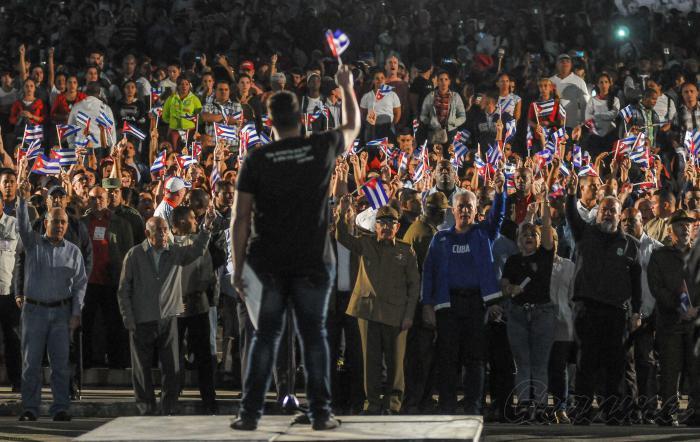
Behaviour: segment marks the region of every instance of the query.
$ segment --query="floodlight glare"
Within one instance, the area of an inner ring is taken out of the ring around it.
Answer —
[[[615,31],[615,35],[618,39],[623,40],[628,38],[630,33],[630,32],[628,27],[623,25],[624,26],[618,26]]]

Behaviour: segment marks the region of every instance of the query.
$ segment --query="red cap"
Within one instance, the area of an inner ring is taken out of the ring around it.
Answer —
[[[240,64],[239,70],[247,70],[254,71],[255,69],[254,64],[252,61],[248,60],[244,61]]]

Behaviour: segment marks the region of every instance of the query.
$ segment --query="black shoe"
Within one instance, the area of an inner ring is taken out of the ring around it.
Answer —
[[[292,419],[292,424],[303,425],[311,425],[311,422],[309,417],[306,413],[302,413],[297,415]]]
[[[235,430],[244,431],[253,431],[257,429],[257,421],[248,418],[239,417],[231,423],[230,427]]]
[[[339,427],[341,425],[341,421],[335,418],[334,416],[330,415],[328,418],[320,420],[315,420],[312,425],[312,429],[316,431],[321,431],[332,430]]]
[[[19,421],[35,421],[37,420],[37,416],[33,414],[33,413],[29,411],[25,411],[19,418]]]
[[[67,422],[72,420],[72,416],[65,411],[60,411],[53,416],[53,421]]]

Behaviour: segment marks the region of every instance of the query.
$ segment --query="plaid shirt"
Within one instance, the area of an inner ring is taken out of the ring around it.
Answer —
[[[225,113],[226,116],[230,116],[236,112],[242,112],[242,108],[240,103],[229,100],[224,103],[219,103],[214,100],[211,100],[206,103],[203,108],[202,112],[210,113],[217,115],[222,115]],[[206,134],[213,137],[214,135],[214,128],[213,123],[207,123],[205,128]],[[228,124],[223,121],[221,122],[224,124]]]
[[[691,110],[688,109],[685,104],[681,105],[676,117],[679,128],[683,134],[686,130],[700,129],[700,105],[696,104],[695,108]]]

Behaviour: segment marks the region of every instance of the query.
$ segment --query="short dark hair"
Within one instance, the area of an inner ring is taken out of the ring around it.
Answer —
[[[294,128],[298,126],[300,119],[300,113],[299,104],[295,94],[291,92],[282,90],[277,92],[270,96],[267,102],[267,107],[274,127],[284,130]]]
[[[662,188],[654,193],[655,196],[658,196],[660,202],[664,203],[667,202],[672,205],[675,205],[676,201],[675,195],[673,193],[670,189],[666,188]]]
[[[235,187],[234,183],[233,183],[226,181],[221,180],[214,183],[214,189],[213,187],[214,194],[217,194],[222,191],[226,187]]]
[[[4,175],[12,175],[16,177],[17,177],[17,175],[16,171],[10,168],[0,168],[0,177],[2,177]]]
[[[651,98],[653,95],[657,94],[656,90],[650,88],[646,88],[643,93],[643,99]]]
[[[86,85],[85,92],[86,95],[95,97],[99,97],[99,96],[101,92],[101,86],[99,82],[95,81],[91,82],[90,82]]]
[[[180,222],[186,219],[189,213],[193,210],[188,206],[181,205],[173,209],[172,216],[172,225],[176,225]]]

